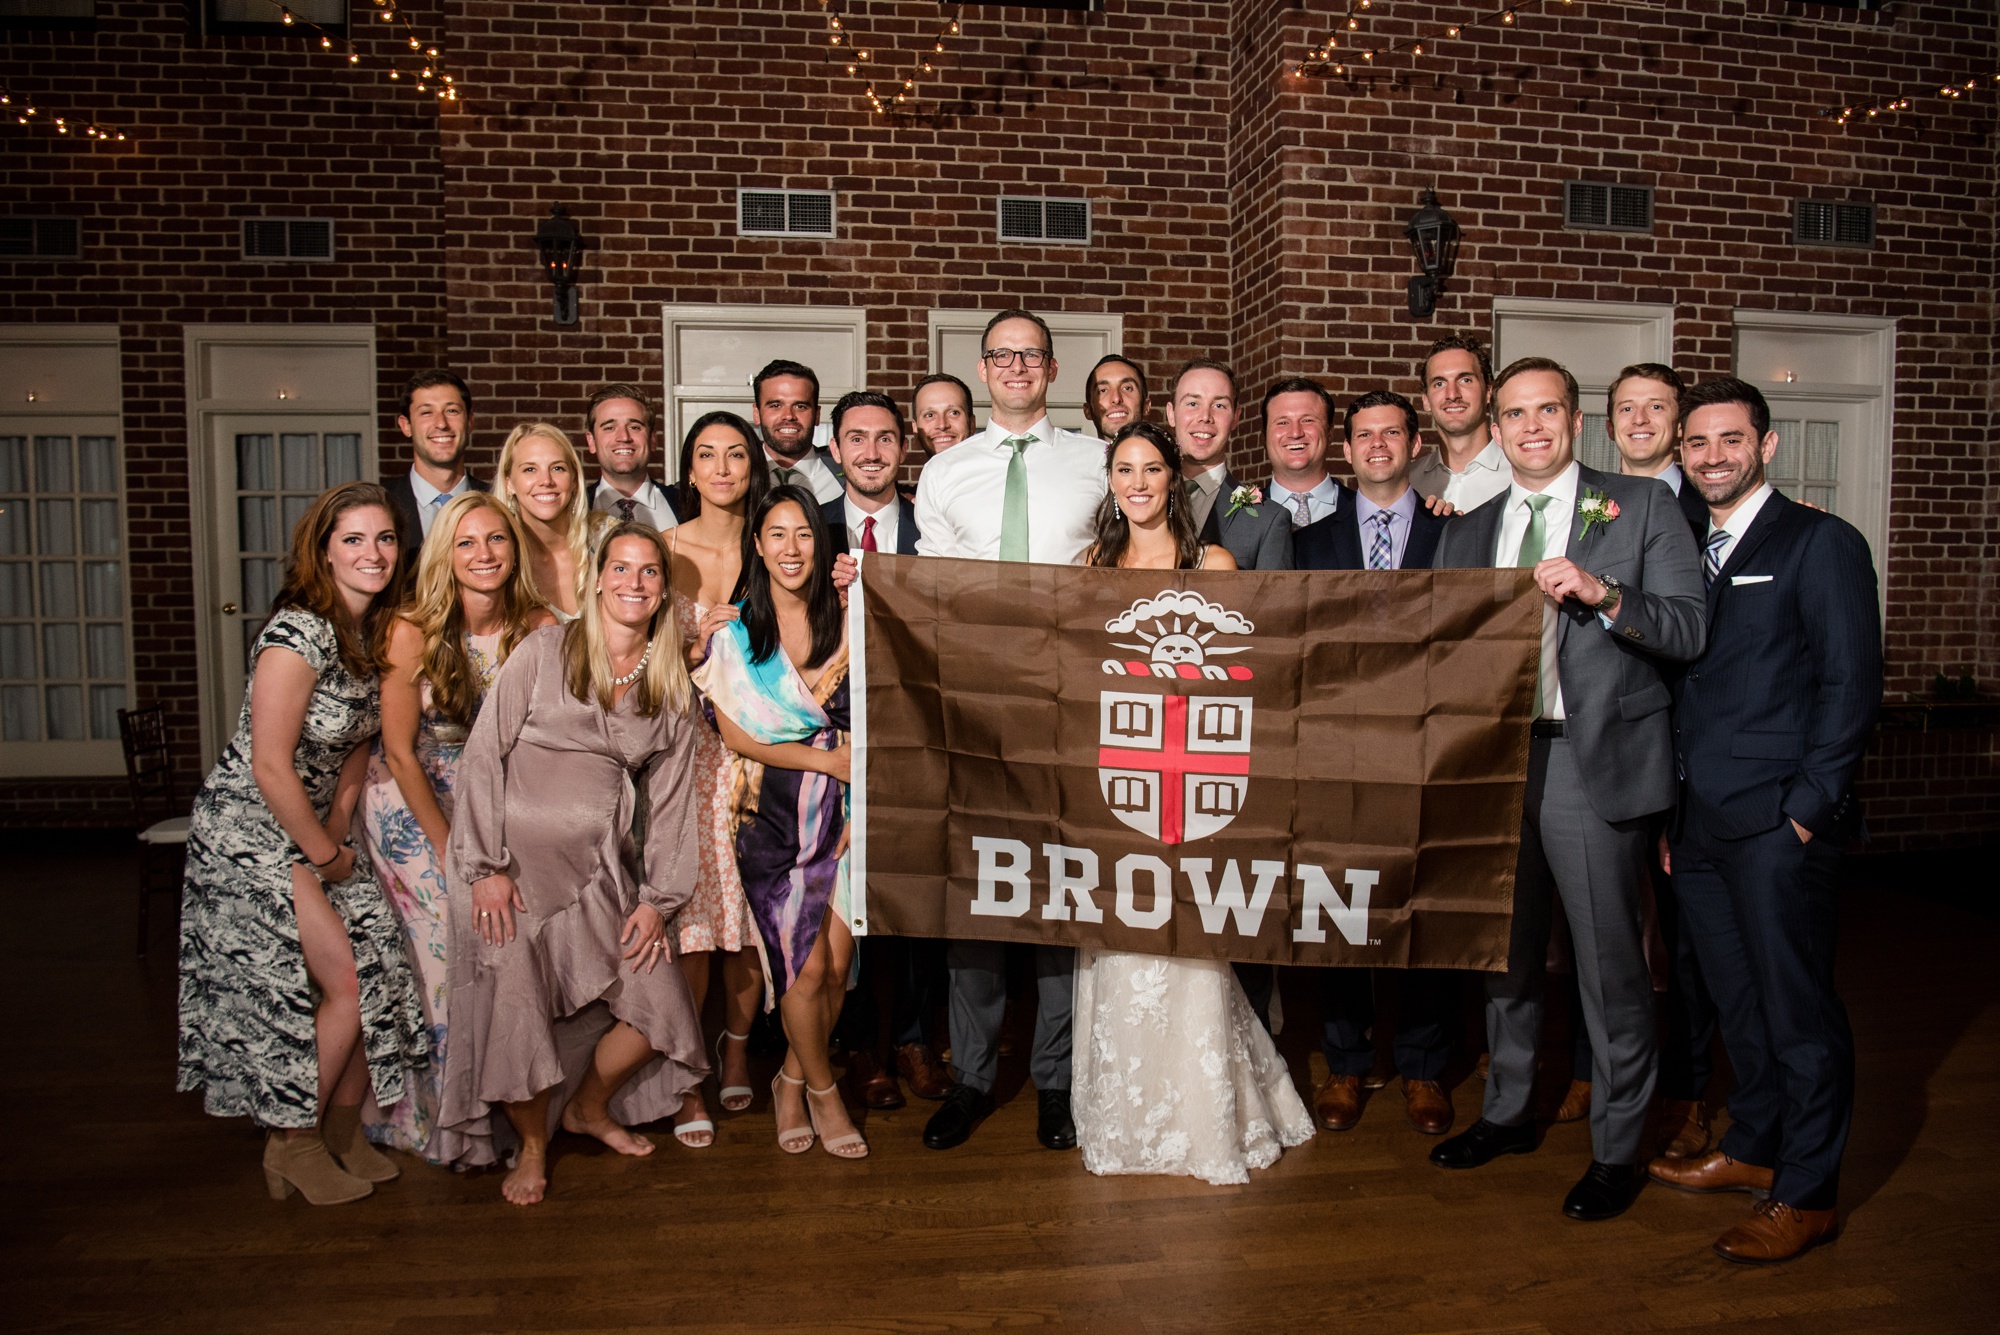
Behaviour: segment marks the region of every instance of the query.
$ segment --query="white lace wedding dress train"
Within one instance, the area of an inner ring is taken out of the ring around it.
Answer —
[[[1072,1109],[1085,1165],[1094,1174],[1187,1174],[1218,1185],[1245,1183],[1250,1169],[1270,1166],[1286,1148],[1313,1137],[1315,1125],[1288,1072],[1227,962],[1080,949],[1075,976]]]

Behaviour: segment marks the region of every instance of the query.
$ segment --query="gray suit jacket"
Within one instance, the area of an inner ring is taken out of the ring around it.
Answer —
[[[1202,542],[1222,545],[1236,560],[1239,568],[1245,570],[1289,570],[1294,568],[1293,541],[1290,517],[1281,507],[1269,501],[1239,509],[1234,516],[1228,515],[1231,493],[1239,483],[1231,471],[1225,469],[1220,489],[1200,534]]]
[[[1698,549],[1673,492],[1659,480],[1607,474],[1583,467],[1577,495],[1598,491],[1617,503],[1621,514],[1581,538],[1582,517],[1573,519],[1566,555],[1595,576],[1616,578],[1624,590],[1608,631],[1593,611],[1571,598],[1559,608],[1558,665],[1569,740],[1574,747],[1591,807],[1606,822],[1634,820],[1671,808],[1677,791],[1669,708],[1671,698],[1661,664],[1692,661],[1702,653],[1706,636],[1706,612]],[[1434,567],[1493,567],[1508,563],[1496,555],[1501,518],[1512,491],[1502,493],[1446,526]]]

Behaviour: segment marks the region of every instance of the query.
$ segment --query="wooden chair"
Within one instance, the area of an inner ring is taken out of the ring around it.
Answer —
[[[117,711],[134,817],[141,846],[137,953],[143,957],[147,952],[151,895],[158,890],[178,890],[190,824],[189,808],[178,799],[162,706],[157,705],[141,709]]]

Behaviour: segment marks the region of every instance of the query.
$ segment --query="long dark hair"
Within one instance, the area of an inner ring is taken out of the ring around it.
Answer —
[[[738,433],[746,443],[751,465],[749,482],[746,494],[746,515],[755,512],[770,484],[767,456],[755,429],[738,414],[725,410],[717,410],[705,414],[695,420],[685,435],[680,449],[678,480],[676,487],[676,520],[681,523],[689,522],[701,513],[702,500],[691,479],[692,456],[697,438],[710,426],[721,424]]]
[[[339,657],[349,674],[364,679],[378,675],[389,667],[387,645],[394,612],[402,600],[402,583],[409,565],[399,551],[391,582],[373,598],[358,625],[351,619],[332,575],[326,549],[340,516],[357,508],[378,507],[394,522],[394,511],[385,490],[378,484],[356,481],[331,488],[319,495],[294,527],[284,581],[272,604],[273,611],[295,606],[328,622],[334,629]]]
[[[1171,435],[1153,423],[1136,421],[1120,429],[1106,448],[1105,467],[1108,476],[1114,455],[1122,443],[1137,436],[1156,448],[1169,472],[1166,513],[1169,530],[1175,541],[1177,552],[1176,568],[1195,568],[1203,550],[1182,479],[1180,449]],[[1095,538],[1087,557],[1087,565],[1116,568],[1130,543],[1130,524],[1118,506],[1115,496],[1108,487],[1095,519]],[[1227,505],[1227,497],[1218,497],[1215,504]]]
[[[756,547],[757,537],[770,513],[781,504],[792,503],[801,509],[812,533],[814,547],[811,574],[804,591],[812,642],[807,667],[822,665],[838,651],[842,642],[845,614],[832,579],[834,550],[816,498],[804,487],[783,484],[766,490],[746,522],[742,542],[742,572],[732,599],[741,603],[740,618],[748,637],[754,662],[763,662],[780,648],[780,637],[769,573]]]

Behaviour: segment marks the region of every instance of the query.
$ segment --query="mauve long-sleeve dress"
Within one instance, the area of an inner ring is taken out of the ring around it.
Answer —
[[[532,633],[516,648],[488,693],[461,760],[447,864],[450,906],[449,1001],[451,1028],[438,1121],[459,1166],[477,1166],[505,1159],[514,1141],[500,1103],[524,1101],[555,1085],[562,1089],[550,1102],[551,1128],[587,1070],[593,1048],[618,1019],[633,1025],[658,1052],[611,1100],[612,1117],[629,1126],[668,1117],[707,1073],[696,1004],[680,967],[665,957],[648,972],[633,972],[618,940],[625,921],[640,902],[654,907],[669,924],[693,893],[698,864],[694,719],[667,710],[650,719],[637,713],[635,690],[608,712],[568,692],[561,649],[568,627],[554,626]],[[527,908],[515,913],[517,936],[507,945],[489,946],[476,931],[472,883],[504,870],[514,877]],[[634,875],[634,774],[643,771],[649,800],[641,875]]]

